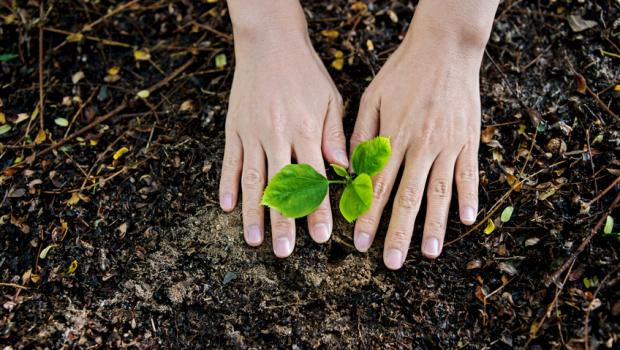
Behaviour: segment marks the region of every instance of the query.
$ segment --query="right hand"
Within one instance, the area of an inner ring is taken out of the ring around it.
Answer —
[[[235,47],[236,65],[226,121],[226,138],[219,193],[222,210],[229,212],[235,208],[241,189],[242,195],[242,210],[245,241],[252,246],[259,246],[264,240],[264,208],[260,203],[267,179],[272,177],[294,157],[298,163],[306,163],[325,175],[324,161],[348,167],[342,121],[342,100],[326,69],[312,47],[306,30],[276,29],[272,26],[263,30],[235,33]],[[295,221],[271,209],[271,226],[273,249],[276,256],[283,258],[292,254],[295,242]],[[330,238],[333,225],[328,195],[316,212],[308,216],[308,227],[311,237],[318,243],[326,242]]]

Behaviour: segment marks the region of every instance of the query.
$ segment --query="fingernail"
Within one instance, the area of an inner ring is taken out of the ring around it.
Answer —
[[[354,243],[355,246],[358,251],[365,252],[369,249],[371,242],[371,237],[368,233],[362,232],[360,232],[355,236]]]
[[[228,211],[232,210],[233,208],[233,202],[232,195],[229,193],[227,193],[223,195],[221,199],[221,205],[223,210]]]
[[[328,241],[330,237],[330,234],[328,226],[324,223],[319,223],[314,226],[314,235],[315,239],[318,243],[322,243]]]
[[[259,245],[262,241],[260,229],[258,225],[252,225],[248,228],[247,232],[247,236],[246,239],[247,243],[254,246],[255,245]]]
[[[286,257],[290,255],[292,251],[291,244],[288,238],[284,237],[276,240],[275,249],[275,254],[279,257]]]
[[[347,167],[348,165],[348,159],[346,153],[342,150],[338,150],[335,155],[336,157],[337,162],[342,166]]]
[[[476,218],[476,211],[474,208],[470,207],[466,207],[463,212],[463,220],[469,223],[471,223],[475,222]]]
[[[433,237],[426,240],[423,245],[423,252],[426,256],[431,257],[437,257],[439,254],[439,240]]]
[[[385,262],[386,266],[390,269],[395,270],[400,268],[402,264],[402,253],[400,250],[394,249],[390,249],[387,253]]]

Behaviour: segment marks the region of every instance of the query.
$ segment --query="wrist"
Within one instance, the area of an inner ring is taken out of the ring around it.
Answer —
[[[490,36],[495,12],[499,2],[498,0],[470,0],[466,1],[458,0],[421,0],[417,8],[405,41],[410,37],[414,37],[413,33],[420,32],[434,40],[439,45],[459,51],[463,53],[482,54]]]
[[[279,37],[284,40],[290,38],[307,36],[307,23],[302,8],[298,1],[294,0],[272,0],[268,1],[256,0],[228,0],[228,5],[232,24],[235,43],[240,42],[249,42],[275,39]]]

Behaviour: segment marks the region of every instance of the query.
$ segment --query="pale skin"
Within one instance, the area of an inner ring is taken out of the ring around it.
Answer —
[[[390,222],[384,244],[383,261],[388,268],[396,270],[404,264],[414,232],[414,223],[425,193],[427,208],[422,237],[421,252],[432,260],[440,255],[444,241],[453,183],[457,186],[460,222],[469,226],[476,221],[478,206],[478,148],[480,128],[479,69],[499,0],[421,0],[405,38],[364,92],[350,144],[350,150],[361,142],[381,134],[390,138],[393,152],[387,167],[373,179],[374,197],[371,209],[357,220],[354,231],[354,244],[359,251],[366,252],[373,243],[380,219],[392,190],[396,191]],[[311,44],[303,11],[297,0],[228,0],[234,30],[236,65],[226,124],[226,142],[220,186],[220,205],[226,211],[232,211],[241,197],[245,241],[252,246],[259,246],[265,238],[264,209],[260,204],[263,189],[269,179],[293,159],[300,163],[308,163],[324,175],[326,162],[349,166],[342,125],[342,98]],[[272,209],[270,213],[272,242],[275,255],[284,259],[292,253],[295,245],[295,221],[284,217]],[[320,244],[329,240],[333,226],[331,207],[327,198],[318,210],[308,217],[308,229],[313,240]],[[401,183],[395,183],[399,168],[404,168]]]

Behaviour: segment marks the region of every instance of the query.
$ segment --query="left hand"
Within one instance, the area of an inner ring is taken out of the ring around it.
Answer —
[[[364,93],[351,142],[351,149],[361,142],[378,135],[390,137],[393,150],[392,156],[386,168],[373,179],[374,197],[371,209],[356,222],[354,240],[356,248],[363,252],[368,250],[375,236],[380,219],[395,182],[400,166],[404,161],[404,171],[395,199],[384,247],[383,258],[388,269],[399,269],[405,261],[428,177],[427,207],[421,252],[428,258],[438,258],[442,249],[451,199],[453,179],[457,185],[460,219],[469,226],[475,222],[478,208],[478,149],[480,130],[479,68],[488,32],[483,43],[463,39],[463,37],[437,34],[434,27],[421,24],[411,28],[404,42],[389,59]]]

